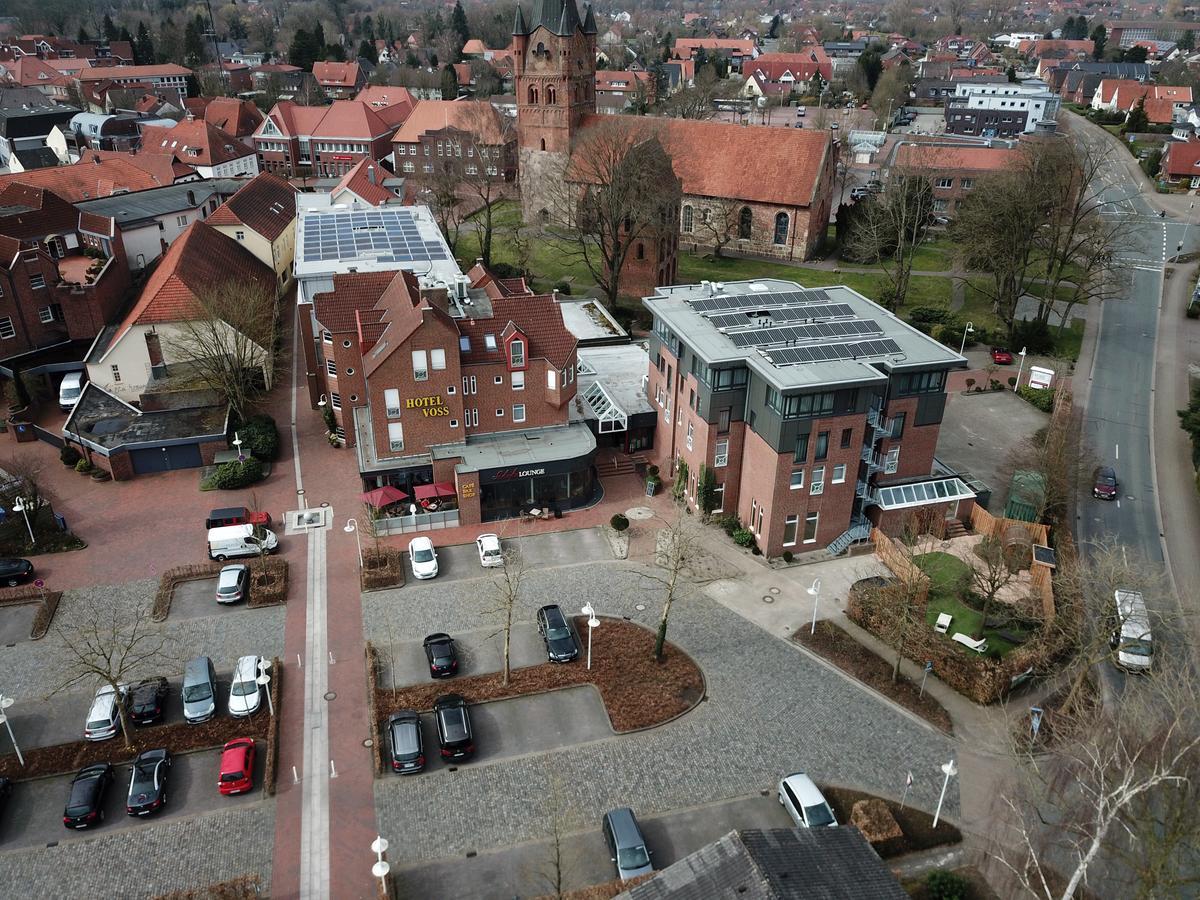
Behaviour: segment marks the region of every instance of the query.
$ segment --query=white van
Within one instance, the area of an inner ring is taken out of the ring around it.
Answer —
[[[60,411],[68,412],[72,410],[82,394],[84,374],[80,372],[72,372],[65,375],[60,383],[59,398]]]
[[[1153,648],[1149,615],[1142,594],[1133,590],[1116,589],[1114,597],[1116,614],[1110,643],[1116,654],[1116,665],[1129,672],[1148,672],[1152,666]]]
[[[232,557],[251,556],[259,555],[263,548],[269,553],[274,552],[278,547],[278,537],[271,531],[262,527],[249,524],[243,524],[213,528],[208,530],[208,539],[209,555],[211,559],[222,561]]]

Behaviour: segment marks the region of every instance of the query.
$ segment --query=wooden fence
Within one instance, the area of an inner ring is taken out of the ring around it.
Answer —
[[[974,531],[986,537],[990,537],[1003,541],[1005,533],[1012,527],[1019,527],[1028,534],[1033,545],[1049,546],[1049,527],[1043,523],[1036,523],[995,516],[976,504],[971,511],[971,526]],[[1052,569],[1032,559],[1030,569],[1030,592],[1032,597],[1041,603],[1043,616],[1047,624],[1055,618],[1055,604],[1053,592]]]
[[[877,557],[905,584],[918,586],[918,591],[913,599],[915,604],[924,610],[927,603],[930,580],[926,574],[910,560],[908,556],[898,549],[893,540],[877,528],[872,528],[871,539]]]

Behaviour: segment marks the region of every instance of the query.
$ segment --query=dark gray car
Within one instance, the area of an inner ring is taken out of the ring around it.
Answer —
[[[545,644],[549,662],[571,662],[579,657],[579,647],[572,626],[558,605],[548,605],[540,608],[537,614],[537,628]]]
[[[215,673],[211,659],[205,656],[192,659],[186,664],[181,692],[184,716],[189,723],[196,724],[207,721],[215,715],[216,680]]]
[[[605,814],[602,821],[602,831],[619,878],[625,880],[653,872],[654,868],[650,858],[651,853],[632,810],[626,807],[612,810]]]
[[[390,741],[391,755],[390,763],[393,771],[399,774],[413,774],[421,772],[426,764],[423,748],[423,740],[419,715],[413,710],[403,710],[388,718],[388,733]]]

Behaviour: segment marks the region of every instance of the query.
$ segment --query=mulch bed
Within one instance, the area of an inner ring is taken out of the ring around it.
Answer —
[[[793,634],[793,639],[832,663],[842,670],[948,734],[953,731],[950,715],[943,706],[928,693],[921,697],[920,686],[901,674],[896,682],[892,680],[893,663],[874,654],[835,624],[822,620],[817,623],[815,635],[806,626]]]
[[[39,606],[32,624],[30,637],[35,640],[43,638],[48,631],[63,593],[56,591],[50,591],[31,585],[0,589],[0,606],[11,605],[38,604]]]
[[[259,875],[244,875],[233,879],[208,886],[171,892],[166,894],[157,895],[153,900],[258,900],[263,894],[262,881]]]
[[[0,774],[17,781],[74,772],[87,765],[104,762],[115,764],[130,763],[140,751],[167,746],[175,754],[222,747],[228,740],[238,737],[252,737],[258,740],[267,740],[269,714],[265,707],[249,718],[239,719],[227,716],[218,716],[208,722],[196,725],[181,722],[137,728],[131,727],[132,749],[126,749],[122,735],[100,742],[80,741],[23,751],[25,766],[21,766],[14,752],[0,758]]]
[[[288,564],[286,560],[271,557],[265,560],[265,572],[261,563],[256,560],[251,566],[251,589],[247,607],[252,608],[280,605],[286,603],[288,591]]]
[[[621,734],[661,724],[693,708],[704,695],[705,683],[700,669],[682,650],[667,642],[662,664],[653,660],[654,633],[632,622],[602,617],[603,624],[593,632],[592,670],[586,668],[587,619],[581,616],[573,619],[583,645],[580,659],[570,664],[545,663],[512,670],[508,686],[503,685],[501,672],[414,685],[392,691],[375,681],[374,700],[376,720],[381,726],[387,716],[400,709],[430,710],[438,696],[451,692],[459,694],[472,704],[538,693],[579,685],[594,684],[599,690],[614,731]]]
[[[382,547],[363,551],[363,566],[360,573],[361,587],[364,592],[403,586],[405,582],[404,554],[402,550],[391,548]]]
[[[270,717],[267,728],[266,747],[263,782],[263,789],[267,796],[275,795],[278,765],[279,717],[281,690],[281,679],[283,668],[279,658],[275,657],[272,662],[271,677],[269,687],[275,715]],[[261,711],[252,718],[257,718],[261,715]]]
[[[899,802],[847,788],[835,787],[822,787],[822,791],[834,811],[839,823],[850,823],[853,805],[860,800],[879,799],[886,803],[905,837],[874,847],[882,858],[891,858],[905,854],[961,842],[962,838],[961,832],[954,826],[942,819],[935,830],[932,826],[933,815],[910,806],[901,809]]]

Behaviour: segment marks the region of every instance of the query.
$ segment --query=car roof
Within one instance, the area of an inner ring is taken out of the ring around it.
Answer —
[[[409,548],[416,547],[425,547],[427,546],[432,549],[433,545],[432,540],[426,536],[419,536],[412,539],[409,544]]]
[[[247,511],[247,507],[228,507],[226,508],[220,508],[211,510],[208,517],[211,518],[226,518],[246,515]]]
[[[189,660],[185,665],[184,679],[199,677],[208,678],[208,667],[212,665],[209,657],[201,656]]]
[[[486,546],[494,545],[499,546],[500,542],[498,535],[494,533],[485,533],[487,534],[482,534],[477,537],[477,541],[484,544]]]
[[[425,636],[423,643],[427,644],[443,642],[448,642],[453,640],[447,633],[433,633]]]
[[[618,844],[628,841],[636,841],[641,839],[641,834],[636,822],[635,816],[631,808],[623,807],[608,811],[606,815]]]
[[[80,770],[75,777],[75,780],[80,780],[86,777],[93,777],[102,773],[112,768],[109,763],[98,763],[86,767]]]
[[[256,655],[246,655],[239,658],[235,667],[234,677],[250,674],[257,676],[257,664],[260,657]]]
[[[166,759],[169,751],[165,748],[156,748],[143,751],[136,757],[135,762],[142,760],[155,760]]]
[[[222,752],[221,763],[222,769],[227,764],[240,764],[243,762],[253,746],[253,740],[240,738],[229,742],[225,746]]]
[[[558,604],[551,604],[540,607],[540,611],[548,618],[552,616],[558,616],[565,622],[566,618],[561,608]]]
[[[803,806],[810,806],[825,803],[825,799],[813,781],[807,774],[801,772],[786,776],[783,780],[791,789]]]
[[[466,700],[460,695],[451,693],[439,696],[435,701],[434,706],[435,710],[447,707],[458,707],[466,705]]]
[[[406,722],[419,722],[419,714],[413,710],[401,710],[389,717],[389,726],[399,723]]]

